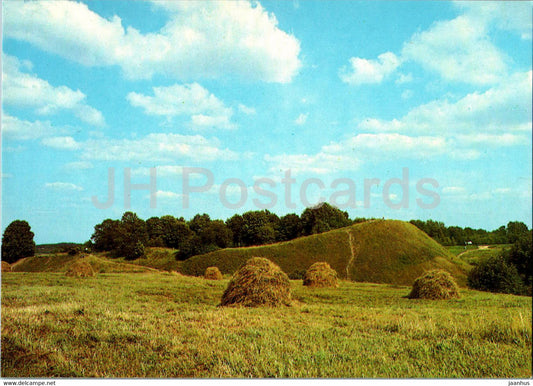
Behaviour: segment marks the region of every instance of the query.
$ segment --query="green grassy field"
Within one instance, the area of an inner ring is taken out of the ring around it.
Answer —
[[[477,246],[469,246],[465,249],[463,246],[459,246],[447,247],[446,249],[451,253],[465,262],[469,264],[476,264],[480,261],[489,257],[502,255],[505,250],[511,248],[511,244],[501,244],[497,245],[490,245],[480,248]]]
[[[291,307],[272,309],[221,308],[217,306],[228,280],[218,282],[160,272],[130,273],[103,273],[93,278],[81,279],[70,278],[60,273],[30,273],[15,272],[2,274],[2,377],[355,377],[493,377],[510,378],[531,376],[531,297],[493,294],[462,289],[462,299],[445,301],[410,300],[405,297],[410,287],[342,281],[339,289],[311,289],[303,287],[300,281],[292,281],[295,304]]]

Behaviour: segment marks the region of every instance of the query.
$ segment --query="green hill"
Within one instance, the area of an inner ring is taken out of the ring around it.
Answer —
[[[303,272],[313,263],[319,261],[326,261],[337,271],[341,278],[362,282],[385,283],[403,285],[411,285],[415,278],[430,269],[441,268],[450,272],[457,280],[460,285],[464,286],[466,282],[465,272],[469,265],[456,258],[426,234],[413,225],[402,221],[392,220],[374,220],[320,234],[300,238],[286,242],[263,246],[225,249],[193,257],[183,262],[182,272],[189,275],[202,275],[208,266],[217,266],[224,274],[231,274],[241,266],[248,258],[256,256],[268,258],[277,264],[288,274]]]
[[[12,265],[12,272],[65,272],[71,263],[77,260],[82,259],[88,262],[97,273],[130,273],[156,271],[155,269],[143,266],[114,261],[101,256],[91,255],[85,255],[83,258],[82,255],[71,256],[66,253],[61,253],[57,254],[50,254],[30,257],[22,259]]]
[[[177,250],[173,249],[156,247],[146,247],[146,253],[145,257],[130,261],[125,260],[122,258],[117,260],[128,264],[132,264],[139,265],[165,271],[179,271],[182,269],[180,267],[183,262],[176,260],[175,255]]]

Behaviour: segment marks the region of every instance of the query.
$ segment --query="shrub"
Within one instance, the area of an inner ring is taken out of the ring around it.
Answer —
[[[425,299],[439,300],[444,299],[459,298],[459,292],[458,287],[454,279],[447,271],[441,270],[432,270],[417,278],[413,284],[412,290],[408,298],[414,299],[418,298]]]
[[[66,272],[66,276],[75,277],[90,277],[95,276],[95,273],[92,267],[88,262],[81,260],[77,260],[70,265]]]
[[[80,248],[73,246],[69,248],[68,249],[68,255],[73,256],[77,255],[79,253],[79,249]]]
[[[492,292],[516,294],[524,294],[525,290],[524,285],[518,272],[515,266],[507,263],[503,257],[495,256],[482,261],[469,272],[467,280],[468,286],[473,289]]]
[[[131,254],[129,257],[132,259],[137,259],[145,256],[145,249],[144,245],[141,241],[137,241],[134,248],[133,249]],[[125,257],[128,258],[128,257],[129,256]]]
[[[205,279],[212,280],[222,280],[223,278],[222,274],[218,268],[219,267],[208,267],[205,272],[204,277]]]
[[[223,295],[221,301],[220,306],[240,305],[248,307],[263,306],[272,306],[291,305],[290,281],[287,275],[275,264],[266,258],[255,257],[250,259],[234,274]]]
[[[304,286],[315,287],[338,287],[338,276],[336,271],[332,269],[328,263],[324,262],[319,262],[312,264],[306,272],[303,283]]]

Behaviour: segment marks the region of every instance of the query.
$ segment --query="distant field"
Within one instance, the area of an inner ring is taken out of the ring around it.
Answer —
[[[465,262],[469,264],[476,264],[481,260],[485,259],[489,257],[501,255],[505,249],[508,249],[512,246],[509,244],[500,244],[498,245],[492,245],[477,247],[479,246],[468,246],[465,250],[465,246],[458,246],[446,247],[447,250]]]
[[[462,289],[462,299],[447,301],[424,301],[406,299],[410,287],[359,283],[343,281],[339,289],[307,289],[298,281],[292,281],[295,306],[273,309],[216,308],[227,281],[215,282],[176,274],[151,271],[144,273],[103,273],[94,278],[74,279],[59,273],[2,273],[2,377],[262,377],[413,377],[522,378],[531,376],[531,297],[484,293]]]

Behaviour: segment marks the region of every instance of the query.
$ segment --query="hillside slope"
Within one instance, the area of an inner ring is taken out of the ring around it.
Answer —
[[[25,258],[14,264],[12,267],[12,272],[65,272],[72,263],[77,260],[82,259],[88,262],[97,273],[130,273],[156,271],[155,269],[138,265],[121,262],[117,262],[101,257],[93,255],[86,255],[84,258],[79,255],[71,256],[65,253],[55,254],[41,255]]]
[[[374,220],[320,234],[300,238],[286,242],[256,247],[225,249],[193,257],[183,262],[182,272],[191,275],[202,275],[208,266],[217,266],[223,273],[230,274],[239,268],[248,258],[256,256],[268,258],[280,266],[286,273],[303,272],[313,263],[319,261],[326,261],[336,270],[341,278],[363,282],[385,283],[403,285],[411,285],[415,278],[430,269],[441,268],[450,272],[457,280],[459,284],[464,286],[466,282],[465,264],[456,259],[443,247],[413,225],[402,221],[392,220]]]

